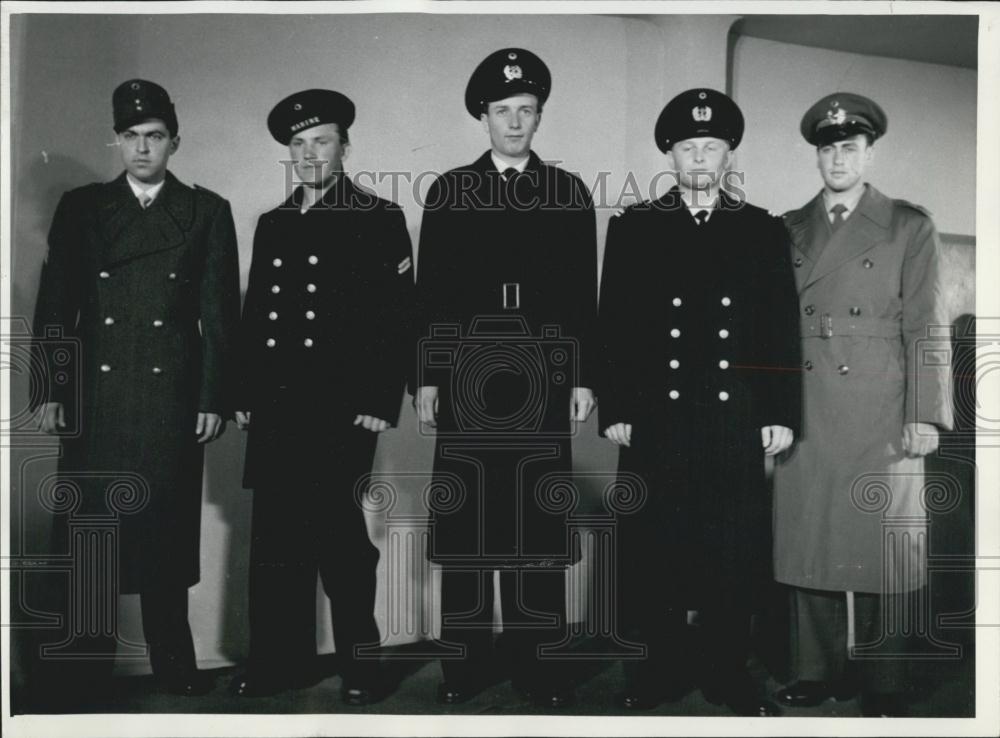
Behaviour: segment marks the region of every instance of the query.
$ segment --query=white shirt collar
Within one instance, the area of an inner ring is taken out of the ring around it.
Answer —
[[[152,203],[162,189],[165,183],[165,179],[151,187],[145,188],[133,181],[133,180],[130,176],[126,175],[126,179],[134,195],[138,199],[143,192],[150,198],[149,202]]]
[[[714,201],[707,206],[700,205],[696,206],[688,205],[685,199],[685,204],[693,220],[697,212],[703,211],[707,211],[707,214],[705,218],[705,223],[709,220],[714,212],[714,209],[718,206],[719,197],[717,196]]]
[[[491,151],[491,158],[497,170],[502,173],[509,168],[514,168],[520,173],[524,172],[530,157],[531,156],[527,156],[515,164],[508,164],[499,158],[495,153]]]

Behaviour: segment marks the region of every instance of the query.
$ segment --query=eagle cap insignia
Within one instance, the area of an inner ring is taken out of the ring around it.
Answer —
[[[697,106],[691,110],[694,121],[705,122],[711,121],[712,116],[712,109],[708,106]]]
[[[831,124],[838,125],[842,125],[846,120],[846,110],[839,108],[835,110],[831,109],[827,111],[827,119]]]
[[[505,77],[508,82],[513,80],[522,78],[522,70],[520,66],[516,65],[506,65],[503,70]]]

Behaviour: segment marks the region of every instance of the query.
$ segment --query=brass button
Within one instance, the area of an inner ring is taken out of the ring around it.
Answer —
[[[670,332],[671,337],[676,338],[680,337],[681,333],[682,332],[678,329],[676,328],[672,328]]]
[[[815,312],[815,306],[811,305],[807,305],[804,309],[805,314],[809,316],[813,315]]]
[[[809,371],[811,371],[813,367],[813,363],[809,360],[804,361],[804,368]]]
[[[726,329],[721,329],[718,333],[719,337],[723,339],[725,339],[729,337],[729,331]]]
[[[312,265],[316,265],[318,262],[318,257],[314,255],[310,255],[308,258],[308,263]]]
[[[312,347],[314,343],[313,339],[309,338],[305,338],[307,339],[304,339],[304,346],[308,348],[308,347]]]
[[[272,311],[268,314],[268,318],[273,321],[278,319],[278,314],[276,311]]]
[[[874,266],[874,262],[871,260],[866,258],[863,262],[863,267],[866,269],[870,269]]]
[[[281,267],[283,263],[281,258],[275,258],[272,263],[274,267]]]
[[[161,319],[157,319],[152,322],[153,327],[158,328],[163,327],[164,323]]]
[[[114,324],[115,322],[114,318],[109,316],[104,319],[104,324],[109,326]]]
[[[680,307],[682,304],[682,300],[680,297],[677,297],[673,298],[672,303],[675,307]]]
[[[680,394],[677,390],[670,390],[668,394],[669,398],[673,400],[675,400],[679,398]]]
[[[100,371],[106,373],[111,371],[111,366],[107,364],[102,364],[100,367]]]
[[[724,391],[720,391],[718,394],[719,400],[724,402],[729,400],[730,396],[728,392]]]
[[[266,345],[269,347],[274,347],[276,344],[276,340],[273,338],[268,338],[266,341]]]
[[[849,367],[846,365],[839,365],[838,370],[839,374],[844,375],[848,374],[849,372]]]
[[[860,316],[861,312],[861,309],[855,306],[850,308],[850,315],[855,316],[855,317]]]
[[[669,365],[671,369],[678,369],[680,364],[678,360],[677,359],[674,359],[670,360]]]
[[[796,268],[800,268],[803,264],[803,260],[801,257],[797,257],[794,261],[793,263]]]
[[[102,279],[107,279],[110,277],[110,273],[106,271],[103,271],[99,272],[99,277]]]
[[[307,320],[311,320],[315,319],[315,312],[311,310],[307,310],[305,314],[305,316]]]
[[[177,274],[173,272],[172,272],[168,275],[168,279],[172,280],[176,280],[177,278]]]
[[[276,294],[280,293],[280,289],[281,289],[279,285],[273,285],[271,288],[272,294]]]
[[[724,370],[729,368],[730,364],[728,360],[724,359],[720,360],[718,364],[719,368]]]
[[[731,304],[731,300],[732,299],[727,296],[725,296],[721,298],[721,304],[726,307],[730,306]]]
[[[306,287],[307,292],[311,293],[315,293],[317,289],[316,285],[312,283],[308,283]]]
[[[156,375],[158,375],[162,373],[162,369],[159,367],[153,367],[152,369],[152,373]]]

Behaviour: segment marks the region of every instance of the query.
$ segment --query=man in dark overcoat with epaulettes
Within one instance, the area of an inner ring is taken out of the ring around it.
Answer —
[[[213,192],[181,183],[166,167],[180,142],[176,112],[166,90],[152,82],[135,78],[120,85],[113,93],[114,128],[125,171],[113,182],[89,185],[67,192],[59,202],[52,224],[34,319],[35,347],[47,370],[37,396],[46,433],[74,432],[62,439],[61,490],[73,492],[56,517],[57,531],[71,539],[71,546],[87,539],[79,526],[88,515],[92,528],[100,518],[114,529],[110,548],[100,554],[111,568],[92,572],[85,591],[74,587],[67,613],[69,628],[102,665],[71,684],[64,695],[103,690],[114,657],[116,634],[78,618],[105,618],[106,613],[84,603],[104,602],[113,609],[117,593],[140,593],[143,627],[154,674],[172,693],[203,694],[211,684],[196,671],[195,653],[187,617],[188,588],[199,581],[199,547],[204,444],[220,436],[231,408],[233,348],[239,313],[238,256],[230,204]],[[71,643],[44,658],[64,676],[76,673],[80,660],[64,661]],[[80,361],[68,361],[60,351],[63,340],[77,343]],[[88,567],[93,559],[73,547],[74,567]]]
[[[683,92],[665,106],[655,126],[655,141],[677,176],[677,185],[658,200],[636,204],[610,222],[602,279],[599,319],[602,356],[598,395],[602,433],[620,447],[620,474],[643,481],[631,511],[620,513],[612,562],[620,595],[615,603],[623,637],[646,648],[645,658],[625,661],[626,685],[619,703],[628,710],[647,710],[666,700],[678,700],[697,680],[708,700],[727,704],[737,715],[776,716],[778,710],[747,671],[752,617],[771,581],[771,506],[764,461],[791,445],[800,415],[796,297],[787,239],[781,220],[722,188],[744,128],[743,114],[729,97],[704,87]],[[695,666],[686,662],[687,611],[698,610],[703,646]]]
[[[570,676],[561,661],[568,635],[564,589],[566,567],[578,558],[567,523],[573,511],[571,439],[572,422],[585,421],[593,406],[590,338],[595,317],[596,283],[595,216],[589,193],[579,177],[542,161],[530,147],[552,84],[547,65],[531,51],[511,47],[490,54],[475,70],[466,88],[466,109],[490,137],[491,148],[471,164],[448,171],[434,182],[427,193],[420,237],[418,291],[422,308],[415,399],[420,421],[437,427],[430,532],[430,559],[441,566],[441,640],[447,650],[438,700],[445,704],[461,703],[478,693],[496,676],[493,640],[493,572],[499,571],[504,628],[514,683],[540,705],[561,708],[571,700]]]
[[[287,149],[298,183],[284,203],[259,217],[240,336],[241,375],[237,421],[249,430],[243,486],[254,489],[249,594],[250,652],[246,672],[235,680],[238,695],[262,696],[315,682],[317,573],[330,600],[343,699],[351,705],[367,704],[385,696],[376,656],[380,637],[374,614],[378,552],[368,535],[362,504],[379,434],[397,423],[410,353],[413,278],[411,246],[402,209],[355,185],[343,170],[356,108],[349,98],[333,90],[311,89],[290,95],[275,106],[267,119],[270,132]]]

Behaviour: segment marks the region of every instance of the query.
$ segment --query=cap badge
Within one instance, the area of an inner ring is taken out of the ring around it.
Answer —
[[[522,78],[522,70],[520,66],[516,65],[508,65],[504,67],[503,72],[508,82],[513,80]]]
[[[508,53],[508,59],[511,60],[516,60],[517,56],[516,52],[512,52],[514,51]]]
[[[131,89],[135,90],[139,90],[141,85],[137,82],[133,82],[131,85]]]
[[[297,111],[298,111],[302,109],[302,104],[300,103],[296,103],[293,105],[293,109]]]
[[[827,120],[830,124],[839,125],[843,125],[846,120],[846,110],[840,108],[836,110],[832,109],[827,111]]]
[[[710,121],[712,117],[712,109],[708,106],[698,106],[692,109],[692,116],[695,121],[704,122]]]
[[[704,100],[707,98],[707,93],[703,91],[698,94],[699,99]]]

